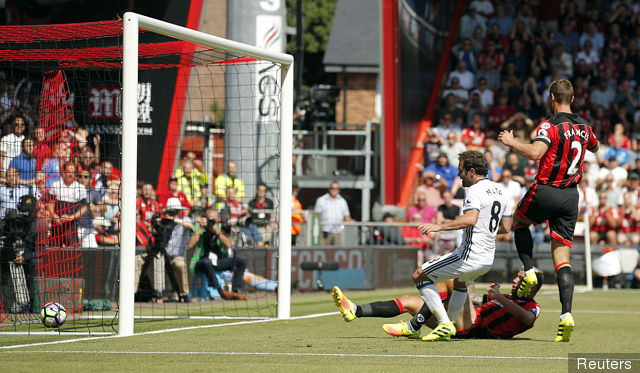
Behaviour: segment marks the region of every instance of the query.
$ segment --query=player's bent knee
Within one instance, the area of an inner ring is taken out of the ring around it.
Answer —
[[[412,315],[418,313],[424,303],[424,301],[419,297],[411,295],[404,295],[396,299],[396,301],[402,312],[408,312]]]
[[[422,268],[418,268],[413,274],[412,278],[415,284],[425,281],[430,281],[426,275],[423,272]]]
[[[571,268],[570,262],[569,261],[565,261],[560,263],[555,266],[555,272],[557,273],[560,269],[564,267],[568,267]]]

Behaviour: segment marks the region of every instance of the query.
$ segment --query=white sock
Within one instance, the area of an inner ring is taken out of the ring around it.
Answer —
[[[439,323],[446,323],[450,322],[445,309],[443,305],[438,291],[433,283],[429,282],[430,283],[422,283],[417,285],[418,288],[425,303],[430,310],[436,317]]]
[[[531,274],[531,273],[535,273],[535,270],[532,268],[526,271],[525,272],[525,276],[527,276]]]
[[[563,321],[566,316],[571,314],[572,313],[569,312],[565,313],[560,316],[560,321]]]
[[[467,288],[454,288],[449,302],[447,314],[449,319],[455,321],[457,317],[465,303],[467,299]]]

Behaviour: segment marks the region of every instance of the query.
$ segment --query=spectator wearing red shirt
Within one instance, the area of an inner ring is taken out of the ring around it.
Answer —
[[[494,22],[490,27],[485,38],[485,46],[487,50],[490,42],[494,43],[497,50],[501,52],[510,49],[510,42],[506,35],[502,35],[500,32],[500,26]]]
[[[33,152],[34,157],[36,157],[36,170],[41,170],[44,162],[49,155],[51,151],[50,147],[46,144],[46,137],[44,128],[39,127],[35,129],[35,140],[36,140]]]
[[[486,60],[490,58],[493,64],[491,67],[496,70],[500,70],[505,61],[504,60],[504,54],[500,51],[497,50],[497,46],[493,40],[487,40],[487,46],[484,53],[481,54],[477,62],[482,66]],[[493,89],[491,86],[490,84],[490,88]]]
[[[141,221],[146,222],[144,223],[150,228],[151,220],[152,216],[157,213],[161,212],[161,208],[159,203],[155,199],[155,191],[153,185],[149,183],[144,183],[142,186],[142,196],[138,198],[136,202],[137,206],[137,210],[141,217]]]
[[[600,192],[598,196],[599,202],[598,207],[591,209],[589,217],[590,222],[590,236],[591,242],[600,243],[616,244],[617,240],[615,228],[618,224],[617,218],[612,215],[611,210],[607,205],[607,192]]]
[[[481,129],[482,123],[482,117],[480,113],[476,113],[472,116],[471,123],[471,128],[464,128],[461,138],[462,142],[466,145],[468,150],[477,150],[479,151],[483,149],[485,144],[485,132]]]
[[[173,197],[179,199],[182,206],[189,210],[191,206],[188,201],[186,195],[182,192],[178,191],[178,182],[177,178],[173,177],[169,181],[169,185],[168,192],[162,194],[158,196],[158,202],[161,208],[164,209],[166,205],[168,199]]]
[[[230,219],[238,219],[242,217],[246,214],[248,214],[248,210],[245,212],[243,212],[242,204],[235,198],[236,194],[235,188],[231,187],[227,187],[227,200],[223,201],[220,207],[219,207],[221,219],[224,221],[228,221]]]
[[[492,130],[499,131],[501,130],[501,124],[506,121],[516,113],[515,108],[508,105],[508,96],[506,92],[502,92],[498,97],[497,104],[490,109],[489,113],[488,124],[488,128]]]
[[[423,250],[428,248],[429,243],[432,243],[431,235],[425,236],[419,231],[418,226],[422,224],[422,214],[416,211],[410,218],[410,222],[416,225],[402,227],[402,235],[404,238],[407,245],[417,247]],[[418,258],[418,263],[422,264],[425,260]]]
[[[435,222],[437,215],[436,210],[432,206],[427,203],[427,195],[423,193],[419,193],[417,196],[417,203],[409,208],[407,211],[407,216],[413,216],[414,213],[420,213],[422,217],[422,222],[423,224]]]
[[[433,235],[429,234],[427,237],[419,231],[418,226],[423,224],[422,221],[422,215],[419,211],[410,216],[410,222],[416,225],[403,227],[402,232],[402,236],[407,245],[418,247],[416,260],[419,265],[423,264],[425,261],[433,259],[435,256],[432,249],[433,241]]]
[[[630,150],[631,148],[631,142],[629,138],[625,134],[625,127],[620,123],[614,124],[614,133],[608,137],[607,143],[611,146],[615,145],[617,139],[619,144],[620,142],[622,148]]]
[[[631,193],[625,193],[621,204],[619,204],[619,208],[621,211],[621,216],[620,227],[618,230],[617,239],[618,243],[626,245],[631,244],[637,247],[640,243],[640,210],[632,202]]]
[[[587,86],[584,77],[576,77],[574,85],[574,96],[573,107],[579,111],[588,110],[590,103],[590,91]]]

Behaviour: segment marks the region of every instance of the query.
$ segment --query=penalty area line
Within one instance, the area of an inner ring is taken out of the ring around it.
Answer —
[[[199,329],[214,328],[221,327],[263,323],[278,321],[287,321],[321,317],[338,314],[338,312],[329,312],[327,313],[322,313],[314,314],[292,317],[288,319],[267,319],[244,321],[229,323],[209,325],[204,325],[166,329],[137,333],[130,336],[122,336],[116,335],[93,337],[70,339],[57,341],[43,342],[25,344],[4,346],[0,346],[0,352],[6,352],[4,350],[32,347],[47,345],[70,343],[111,338],[122,338],[146,335],[159,334],[178,331],[183,331]]]

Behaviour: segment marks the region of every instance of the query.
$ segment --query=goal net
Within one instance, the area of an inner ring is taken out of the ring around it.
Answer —
[[[128,12],[122,20],[80,24],[0,27],[0,120],[3,124],[0,153],[4,186],[0,187],[0,208],[2,231],[0,331],[43,332],[40,310],[49,301],[65,306],[68,320],[57,331],[133,334],[135,320],[145,321],[135,331],[171,326],[178,320],[190,319],[209,324],[212,319],[289,317],[290,281],[290,265],[292,62],[291,56],[219,38]]]

